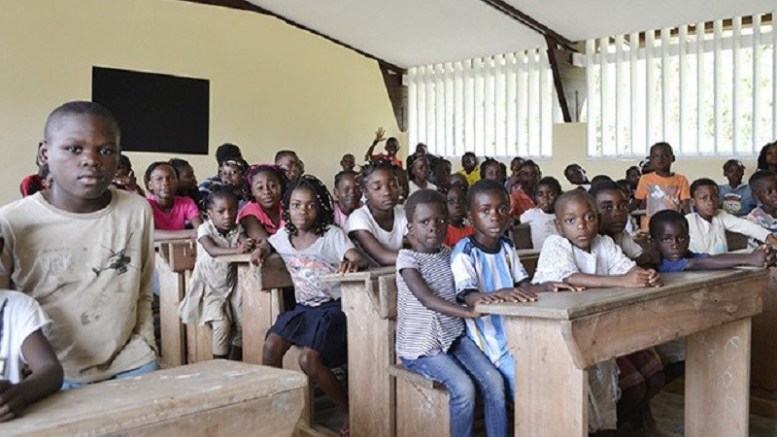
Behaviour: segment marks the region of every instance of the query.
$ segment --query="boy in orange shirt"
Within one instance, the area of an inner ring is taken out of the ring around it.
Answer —
[[[643,202],[647,213],[642,220],[641,226],[643,230],[647,230],[650,217],[660,211],[670,209],[686,214],[690,213],[689,201],[691,196],[688,181],[685,176],[671,172],[671,166],[675,159],[671,145],[665,142],[660,142],[653,145],[650,149],[650,166],[654,172],[643,174],[639,181],[634,197]]]

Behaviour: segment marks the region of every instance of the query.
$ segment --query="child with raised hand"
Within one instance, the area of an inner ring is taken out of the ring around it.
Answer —
[[[642,269],[626,256],[610,237],[598,235],[598,217],[594,203],[589,194],[582,190],[572,190],[559,197],[555,207],[556,225],[560,235],[549,236],[542,248],[533,282],[562,281],[575,287],[588,288],[630,287],[635,288],[661,285],[660,275],[656,271]],[[589,431],[614,430],[617,424],[618,373],[616,361],[610,360],[598,364],[589,370]],[[634,403],[643,407],[647,405],[645,399],[639,398]],[[642,379],[651,379],[655,372],[648,372]],[[656,371],[660,371],[660,366],[656,366]]]
[[[212,329],[212,349],[214,358],[240,359],[242,348],[241,321],[241,297],[237,286],[236,265],[215,260],[217,256],[251,252],[254,248],[254,241],[245,235],[241,226],[236,223],[237,211],[237,199],[229,187],[221,186],[212,188],[206,207],[207,220],[197,229],[197,260],[188,285],[186,295],[179,307],[179,314],[184,324],[210,325]]]
[[[562,189],[558,180],[552,177],[544,177],[538,181],[535,187],[534,196],[537,207],[525,211],[520,217],[520,223],[529,224],[533,248],[540,249],[548,235],[558,235],[554,222],[555,216],[553,213],[556,200],[562,193]]]
[[[478,159],[476,155],[472,152],[465,152],[461,158],[461,163],[462,169],[456,173],[462,175],[466,178],[469,187],[473,186],[476,182],[480,180],[481,176],[478,166]]]
[[[371,145],[366,152],[364,158],[367,163],[375,164],[381,162],[387,162],[397,167],[402,168],[404,163],[396,155],[399,149],[399,143],[397,139],[393,137],[386,139],[385,136],[385,128],[379,127],[375,133],[375,137]],[[379,143],[385,141],[386,141],[385,148],[386,153],[373,154],[375,148]]]
[[[447,231],[444,242],[445,245],[452,248],[462,239],[471,235],[474,233],[474,228],[466,222],[467,211],[466,204],[467,189],[459,185],[453,185],[447,191],[446,196],[448,216],[448,222]]]
[[[665,142],[660,142],[651,146],[649,159],[650,167],[654,172],[642,175],[634,195],[636,199],[645,202],[646,214],[643,218],[641,228],[647,231],[650,217],[661,210],[669,209],[686,213],[690,213],[689,201],[691,196],[688,181],[686,177],[671,171],[671,167],[675,159],[671,145]]]
[[[156,238],[163,238],[173,234],[165,231],[178,231],[186,229],[188,223],[193,228],[192,235],[196,234],[196,229],[203,223],[196,204],[190,198],[175,195],[178,185],[178,174],[176,168],[168,162],[157,161],[150,164],[145,173],[144,180],[149,194],[147,201],[151,207],[154,219],[155,233]]]
[[[253,200],[249,202],[239,210],[237,220],[243,227],[247,235],[255,241],[259,242],[267,239],[285,225],[282,215],[281,199],[285,189],[286,181],[282,168],[274,165],[262,164],[251,166],[246,173],[246,181],[250,190]]]
[[[138,187],[136,178],[130,159],[126,155],[122,154],[119,157],[119,161],[112,183],[115,188],[137,194],[143,197],[147,197],[144,191],[139,185]]]
[[[361,185],[358,180],[359,176],[355,171],[345,170],[335,174],[334,185],[335,204],[334,207],[334,223],[343,230],[347,219],[351,213],[361,205],[362,192]]]
[[[752,240],[777,245],[777,238],[764,228],[747,220],[734,216],[719,208],[720,202],[717,185],[712,179],[702,178],[693,182],[691,186],[692,202],[695,208],[696,212],[686,215],[690,239],[689,249],[693,252],[713,254],[718,254],[728,252],[726,230],[746,235]]]
[[[427,180],[431,172],[430,171],[428,163],[428,159],[426,155],[422,155],[415,158],[412,162],[408,177],[409,187],[409,194],[422,189],[428,189],[437,190],[437,186]]]
[[[533,160],[526,160],[518,167],[518,182],[521,186],[517,189],[515,189],[510,193],[511,213],[512,217],[519,218],[525,211],[537,207],[533,199],[533,195],[536,183],[542,176],[540,167]]]
[[[178,187],[176,195],[191,198],[199,208],[201,206],[201,195],[198,187],[198,183],[193,168],[188,161],[178,158],[171,158],[168,162],[178,171]]]
[[[420,190],[411,194],[405,206],[408,223],[408,233],[412,248],[400,250],[397,259],[397,302],[396,351],[405,368],[442,383],[450,394],[450,436],[469,436],[473,434],[474,412],[477,392],[483,393],[486,434],[493,436],[507,436],[506,394],[504,381],[497,369],[465,333],[463,320],[480,317],[472,308],[456,304],[456,293],[451,267],[450,249],[443,245],[448,224],[448,213],[445,197],[440,193],[430,190]]]
[[[740,266],[769,267],[775,264],[775,252],[767,245],[762,245],[749,253],[725,253],[713,255],[702,252],[695,252],[690,249],[690,242],[692,238],[689,233],[688,220],[676,211],[669,210],[657,213],[655,222],[651,220],[650,230],[651,240],[662,258],[658,266],[658,272],[675,272],[691,270],[710,270],[725,269]]]
[[[108,110],[94,102],[68,102],[55,109],[47,118],[38,158],[49,166],[53,183],[49,189],[0,208],[0,232],[5,238],[5,247],[0,253],[0,288],[7,288],[12,283],[17,290],[35,299],[51,318],[55,327],[49,339],[64,369],[64,387],[69,388],[109,379],[136,376],[157,369],[151,302],[153,266],[153,218],[148,202],[136,195],[109,188],[118,163],[120,132],[116,119]]]
[[[346,221],[345,229],[348,234],[376,264],[384,266],[394,265],[398,251],[402,248],[404,236],[407,230],[407,223],[403,207],[398,204],[399,193],[400,189],[394,169],[390,164],[380,162],[375,164],[370,164],[363,167],[361,178],[362,189],[366,199],[365,205],[353,211]]]
[[[628,209],[628,201],[620,184],[610,181],[603,181],[592,186],[589,192],[596,206],[599,217],[599,234],[610,237],[628,258],[632,259],[639,265],[645,265],[654,264],[656,260],[656,255],[654,251],[644,250],[634,239],[626,229],[630,215]]]
[[[258,247],[252,254],[252,262],[260,265],[273,250],[280,254],[292,278],[297,304],[294,309],[280,314],[266,337],[263,353],[263,364],[281,368],[283,356],[292,345],[303,346],[299,361],[300,368],[331,397],[344,413],[348,414],[348,403],[347,394],[330,369],[346,363],[346,318],[341,309],[339,284],[322,282],[319,278],[325,273],[350,272],[366,267],[366,263],[344,232],[339,227],[333,226],[332,199],[323,183],[313,176],[306,175],[290,185],[283,198],[283,211],[285,226]],[[347,420],[341,431],[348,431]]]
[[[9,290],[0,290],[0,420],[0,422],[19,417],[26,406],[59,390],[63,380],[63,370],[51,345],[45,335],[50,332],[52,323],[40,307],[36,300],[26,294]],[[24,378],[21,369],[26,366],[32,373]],[[5,241],[0,236],[0,252]]]
[[[514,243],[503,235],[511,222],[508,192],[503,184],[495,180],[485,179],[476,183],[467,193],[467,208],[469,220],[475,231],[473,235],[460,240],[453,249],[451,267],[457,293],[457,302],[473,306],[478,302],[532,302],[537,300],[536,292],[572,288],[563,284],[551,283],[534,285],[530,284],[528,275],[516,253]],[[501,372],[510,388],[510,397],[515,393],[515,361],[507,348],[501,317],[497,315],[487,315],[479,318],[467,320],[467,334]]]

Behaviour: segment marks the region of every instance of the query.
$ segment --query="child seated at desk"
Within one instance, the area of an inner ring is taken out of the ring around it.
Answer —
[[[232,263],[218,262],[216,256],[251,252],[254,248],[254,241],[245,235],[242,226],[236,222],[238,200],[231,189],[225,186],[218,186],[213,188],[207,199],[206,212],[208,219],[197,229],[197,260],[189,281],[186,294],[179,307],[179,314],[184,324],[209,324],[212,329],[212,350],[214,358],[227,358],[239,360],[242,354],[241,313],[241,298],[237,284],[236,266]]]
[[[147,199],[152,211],[154,219],[155,236],[163,238],[172,234],[164,231],[180,231],[185,229],[188,223],[195,229],[197,229],[202,223],[197,206],[191,198],[176,195],[178,184],[178,173],[176,168],[168,162],[159,161],[150,164],[145,173],[144,179],[149,195]],[[191,231],[192,237],[196,232],[196,230]]]
[[[464,320],[481,316],[471,307],[458,305],[451,267],[450,249],[443,245],[448,225],[448,213],[445,196],[435,191],[426,189],[412,193],[405,205],[408,223],[408,234],[413,248],[400,250],[397,259],[397,306],[396,351],[405,368],[442,383],[450,394],[450,436],[472,436],[475,406],[478,388],[484,399],[486,434],[494,436],[507,436],[507,418],[505,383],[498,370],[464,332]]]
[[[334,207],[334,223],[342,229],[351,213],[361,205],[362,191],[358,178],[359,174],[351,170],[343,170],[335,175],[334,182],[334,194],[336,199]]]
[[[285,225],[282,213],[281,198],[286,186],[286,180],[282,169],[274,165],[263,164],[251,166],[246,173],[246,179],[253,199],[239,210],[237,220],[243,227],[249,237],[258,242],[262,241],[273,235]]]
[[[642,269],[626,256],[609,236],[598,235],[598,217],[594,203],[589,194],[582,190],[572,190],[559,197],[555,207],[556,225],[560,235],[549,236],[542,248],[533,282],[562,281],[576,288],[644,287],[661,285],[661,279],[656,271]],[[616,429],[617,424],[618,372],[616,360],[609,360],[595,365],[588,371],[589,387],[589,431]],[[634,403],[646,407],[650,405],[638,398]],[[655,373],[651,371],[641,377],[646,381]]]
[[[63,369],[44,333],[50,331],[51,321],[32,297],[16,291],[0,290],[0,422],[19,417],[26,406],[59,390],[63,379]],[[26,365],[31,372],[27,377],[23,377],[23,369]],[[4,242],[0,237],[0,249]]]
[[[552,177],[544,177],[537,182],[534,193],[536,207],[525,211],[520,217],[520,224],[529,224],[532,243],[532,247],[539,250],[548,236],[558,234],[554,222],[555,217],[553,213],[556,201],[562,192],[561,186],[558,180]]]
[[[516,252],[513,242],[503,235],[512,220],[510,213],[510,198],[503,182],[484,178],[473,185],[467,194],[467,209],[470,222],[475,230],[474,234],[459,241],[454,248],[451,257],[451,267],[457,293],[457,302],[473,306],[478,302],[530,302],[538,300],[535,292],[572,288],[564,284],[552,283],[536,285],[530,284],[528,275]],[[486,315],[478,318],[466,320],[467,334],[499,370],[507,382],[510,398],[515,394],[515,360],[508,350],[501,315]]]
[[[735,216],[720,208],[720,202],[718,186],[712,179],[702,178],[694,181],[690,187],[693,204],[696,212],[686,215],[690,239],[689,250],[698,253],[719,254],[728,252],[728,248],[726,236],[726,231],[737,232],[759,242],[766,242],[773,245],[777,245],[777,238],[768,230],[747,220]]]
[[[750,221],[764,228],[773,234],[777,234],[777,176],[769,170],[759,170],[752,175],[748,182],[752,190],[753,195],[758,202],[758,206],[749,213],[746,218]],[[751,241],[749,246],[754,247],[755,243]]]
[[[599,234],[610,237],[628,258],[632,259],[639,265],[647,265],[655,261],[655,255],[649,250],[644,250],[625,229],[630,217],[627,200],[620,184],[610,181],[603,181],[593,185],[589,193],[594,201],[599,215]]]
[[[402,248],[405,234],[407,230],[407,223],[403,207],[397,204],[400,192],[400,186],[394,170],[388,163],[378,162],[379,163],[364,165],[362,172],[362,186],[366,201],[365,205],[353,211],[346,221],[345,229],[348,234],[359,246],[377,265],[388,266],[395,264],[398,251]]]
[[[332,199],[324,184],[313,176],[305,175],[290,185],[282,200],[285,226],[260,245],[252,254],[252,263],[260,265],[274,249],[282,257],[292,278],[297,305],[291,310],[281,313],[267,335],[263,351],[263,364],[281,368],[283,357],[292,345],[303,346],[298,365],[335,403],[344,413],[348,414],[348,401],[346,392],[330,369],[346,363],[346,318],[341,309],[339,284],[326,284],[319,279],[322,274],[351,272],[365,268],[367,264],[343,231],[333,224]],[[348,431],[347,419],[340,433]]]
[[[460,240],[473,234],[475,229],[466,222],[466,199],[467,187],[460,185],[451,185],[446,194],[448,218],[447,232],[445,238],[444,244],[452,249]]]

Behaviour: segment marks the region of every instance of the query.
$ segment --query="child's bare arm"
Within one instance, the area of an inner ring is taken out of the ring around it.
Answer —
[[[344,261],[348,262],[355,267],[356,271],[360,270],[364,270],[368,268],[368,261],[361,254],[357,249],[353,248],[345,252]]]
[[[154,229],[154,241],[163,240],[170,240],[177,239],[192,238],[196,237],[197,231],[196,229],[178,230],[173,231],[169,230],[158,230]]]
[[[752,252],[747,254],[727,253],[706,257],[694,258],[688,259],[686,270],[710,270],[725,269],[740,266],[769,267],[775,265],[775,252],[762,246]]]
[[[245,232],[249,237],[258,242],[265,240],[269,237],[269,234],[264,227],[258,220],[255,216],[246,216],[241,219],[240,223],[245,230]]]
[[[646,270],[639,267],[634,267],[628,273],[621,275],[594,275],[576,272],[563,281],[576,287],[596,288],[637,288],[661,285],[660,275],[652,269]]]
[[[350,232],[350,236],[359,243],[361,247],[365,252],[382,266],[390,266],[396,264],[398,252],[387,249],[377,240],[375,236],[368,231],[364,230],[358,230]]]
[[[199,242],[205,250],[211,257],[215,257],[225,255],[235,255],[233,254],[243,253],[241,247],[222,247],[216,244],[212,237],[206,235],[199,238]]]
[[[191,217],[189,220],[194,230],[197,230],[199,227],[203,222],[202,218],[198,215]]]
[[[462,306],[451,303],[435,295],[423,278],[418,270],[411,268],[402,268],[400,274],[405,281],[409,289],[418,300],[426,307],[439,313],[455,317],[464,318],[473,318],[478,317],[481,315],[473,310],[474,302],[472,306]]]
[[[39,328],[28,336],[22,344],[21,351],[33,373],[18,384],[13,384],[5,380],[0,380],[0,422],[9,420],[18,417],[27,405],[59,390],[63,380],[63,370],[50,344]]]

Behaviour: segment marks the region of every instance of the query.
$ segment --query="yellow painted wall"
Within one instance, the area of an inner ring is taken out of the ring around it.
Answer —
[[[48,112],[68,100],[91,99],[91,69],[94,65],[209,79],[211,90],[210,156],[181,155],[192,163],[200,180],[215,173],[215,148],[225,141],[240,145],[248,162],[270,161],[279,148],[297,149],[309,173],[321,176],[328,184],[338,169],[341,155],[349,151],[362,156],[377,126],[385,127],[389,136],[399,134],[377,63],[311,34],[260,14],[170,0],[1,0],[0,5],[0,154],[4,166],[0,176],[0,204],[19,198],[18,185],[23,176],[35,172],[34,155]],[[151,161],[169,159],[170,155],[154,153],[128,153],[137,172],[141,174]]]

